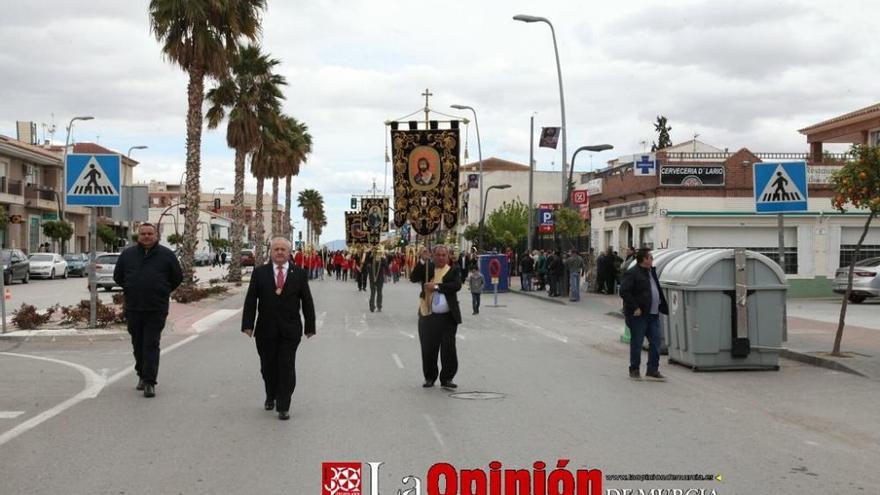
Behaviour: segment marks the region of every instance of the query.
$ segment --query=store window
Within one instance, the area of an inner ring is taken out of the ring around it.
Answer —
[[[604,239],[603,250],[606,250],[613,245],[613,231],[609,230],[605,230],[607,231],[604,231]]]
[[[856,245],[852,244],[842,244],[840,248],[839,268],[848,267],[854,258],[857,262],[869,258],[880,257],[880,245],[862,245],[857,258],[855,254]]]
[[[869,132],[869,145],[872,146],[880,146],[880,130],[874,130]]]

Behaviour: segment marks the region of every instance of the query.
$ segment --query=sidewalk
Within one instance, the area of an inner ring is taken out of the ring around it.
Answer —
[[[880,305],[850,306],[850,311],[855,310],[862,312],[847,316],[847,321],[859,324],[848,323],[844,329],[841,350],[845,357],[834,357],[830,355],[833,345],[837,327],[836,316],[839,309],[839,300],[824,299],[820,301],[800,300],[789,300],[788,305],[788,339],[783,345],[782,357],[825,368],[850,373],[880,382],[880,318],[873,318],[874,312],[880,317]],[[548,296],[546,291],[520,291],[519,277],[511,277],[510,293],[539,299],[550,303],[571,306],[590,312],[599,312],[623,318],[620,312],[621,299],[617,296],[581,292],[581,301],[570,302],[567,296],[552,298]]]

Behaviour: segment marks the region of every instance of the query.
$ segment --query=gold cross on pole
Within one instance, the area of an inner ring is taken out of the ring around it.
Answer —
[[[429,106],[429,98],[433,95],[427,87],[425,92],[420,95],[425,96],[425,107],[424,109],[425,113],[426,129],[428,125],[430,109]]]

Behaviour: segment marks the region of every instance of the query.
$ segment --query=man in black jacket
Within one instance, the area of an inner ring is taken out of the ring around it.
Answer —
[[[243,308],[242,331],[249,337],[255,337],[266,393],[265,410],[277,409],[280,420],[288,420],[291,400],[296,384],[295,362],[296,352],[303,334],[308,338],[314,337],[316,330],[315,308],[308,284],[308,276],[306,272],[289,261],[291,244],[284,238],[274,238],[270,244],[271,262],[253,270]],[[304,329],[300,314],[300,309],[305,320]]]
[[[379,252],[377,247],[367,255],[364,267],[368,279],[370,290],[370,296],[369,303],[370,311],[374,312],[377,308],[380,313],[382,309],[383,296],[382,293],[386,275],[388,271],[388,263],[383,253]]]
[[[120,255],[115,266],[113,279],[124,291],[127,326],[131,337],[135,361],[135,369],[139,378],[137,390],[144,390],[144,397],[154,397],[160,356],[160,337],[165,324],[169,308],[170,293],[179,286],[182,280],[182,273],[180,265],[174,253],[166,247],[158,244],[157,229],[152,223],[142,223],[138,230],[138,243],[124,250]]]
[[[659,358],[661,341],[659,323],[659,314],[668,314],[667,302],[660,287],[659,281],[653,266],[653,258],[650,248],[641,248],[636,253],[636,263],[624,276],[619,293],[624,302],[624,315],[631,334],[630,347],[630,362],[629,373],[631,378],[637,380],[641,379],[639,370],[643,339],[647,336],[649,343],[649,353],[646,376],[649,380],[664,381],[665,377],[659,373]]]
[[[419,337],[421,348],[423,372],[425,380],[423,387],[432,387],[439,376],[442,388],[453,389],[458,387],[452,380],[457,372],[458,364],[456,346],[456,337],[457,327],[462,321],[457,295],[462,286],[459,268],[454,265],[449,265],[449,251],[446,246],[438,245],[433,248],[433,262],[429,261],[428,249],[423,249],[420,259],[413,269],[410,279],[412,283],[422,283],[421,300],[418,325]],[[442,369],[438,371],[437,362],[439,352]]]

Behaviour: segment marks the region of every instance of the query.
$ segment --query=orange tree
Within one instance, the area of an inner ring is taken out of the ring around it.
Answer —
[[[833,347],[832,355],[840,356],[840,347],[845,321],[847,306],[851,296],[854,268],[859,257],[860,251],[874,217],[880,213],[880,147],[874,147],[857,145],[852,148],[853,160],[848,162],[832,176],[831,183],[835,193],[832,199],[832,206],[843,213],[850,208],[867,210],[868,215],[849,266],[846,291],[842,302],[837,330]]]

